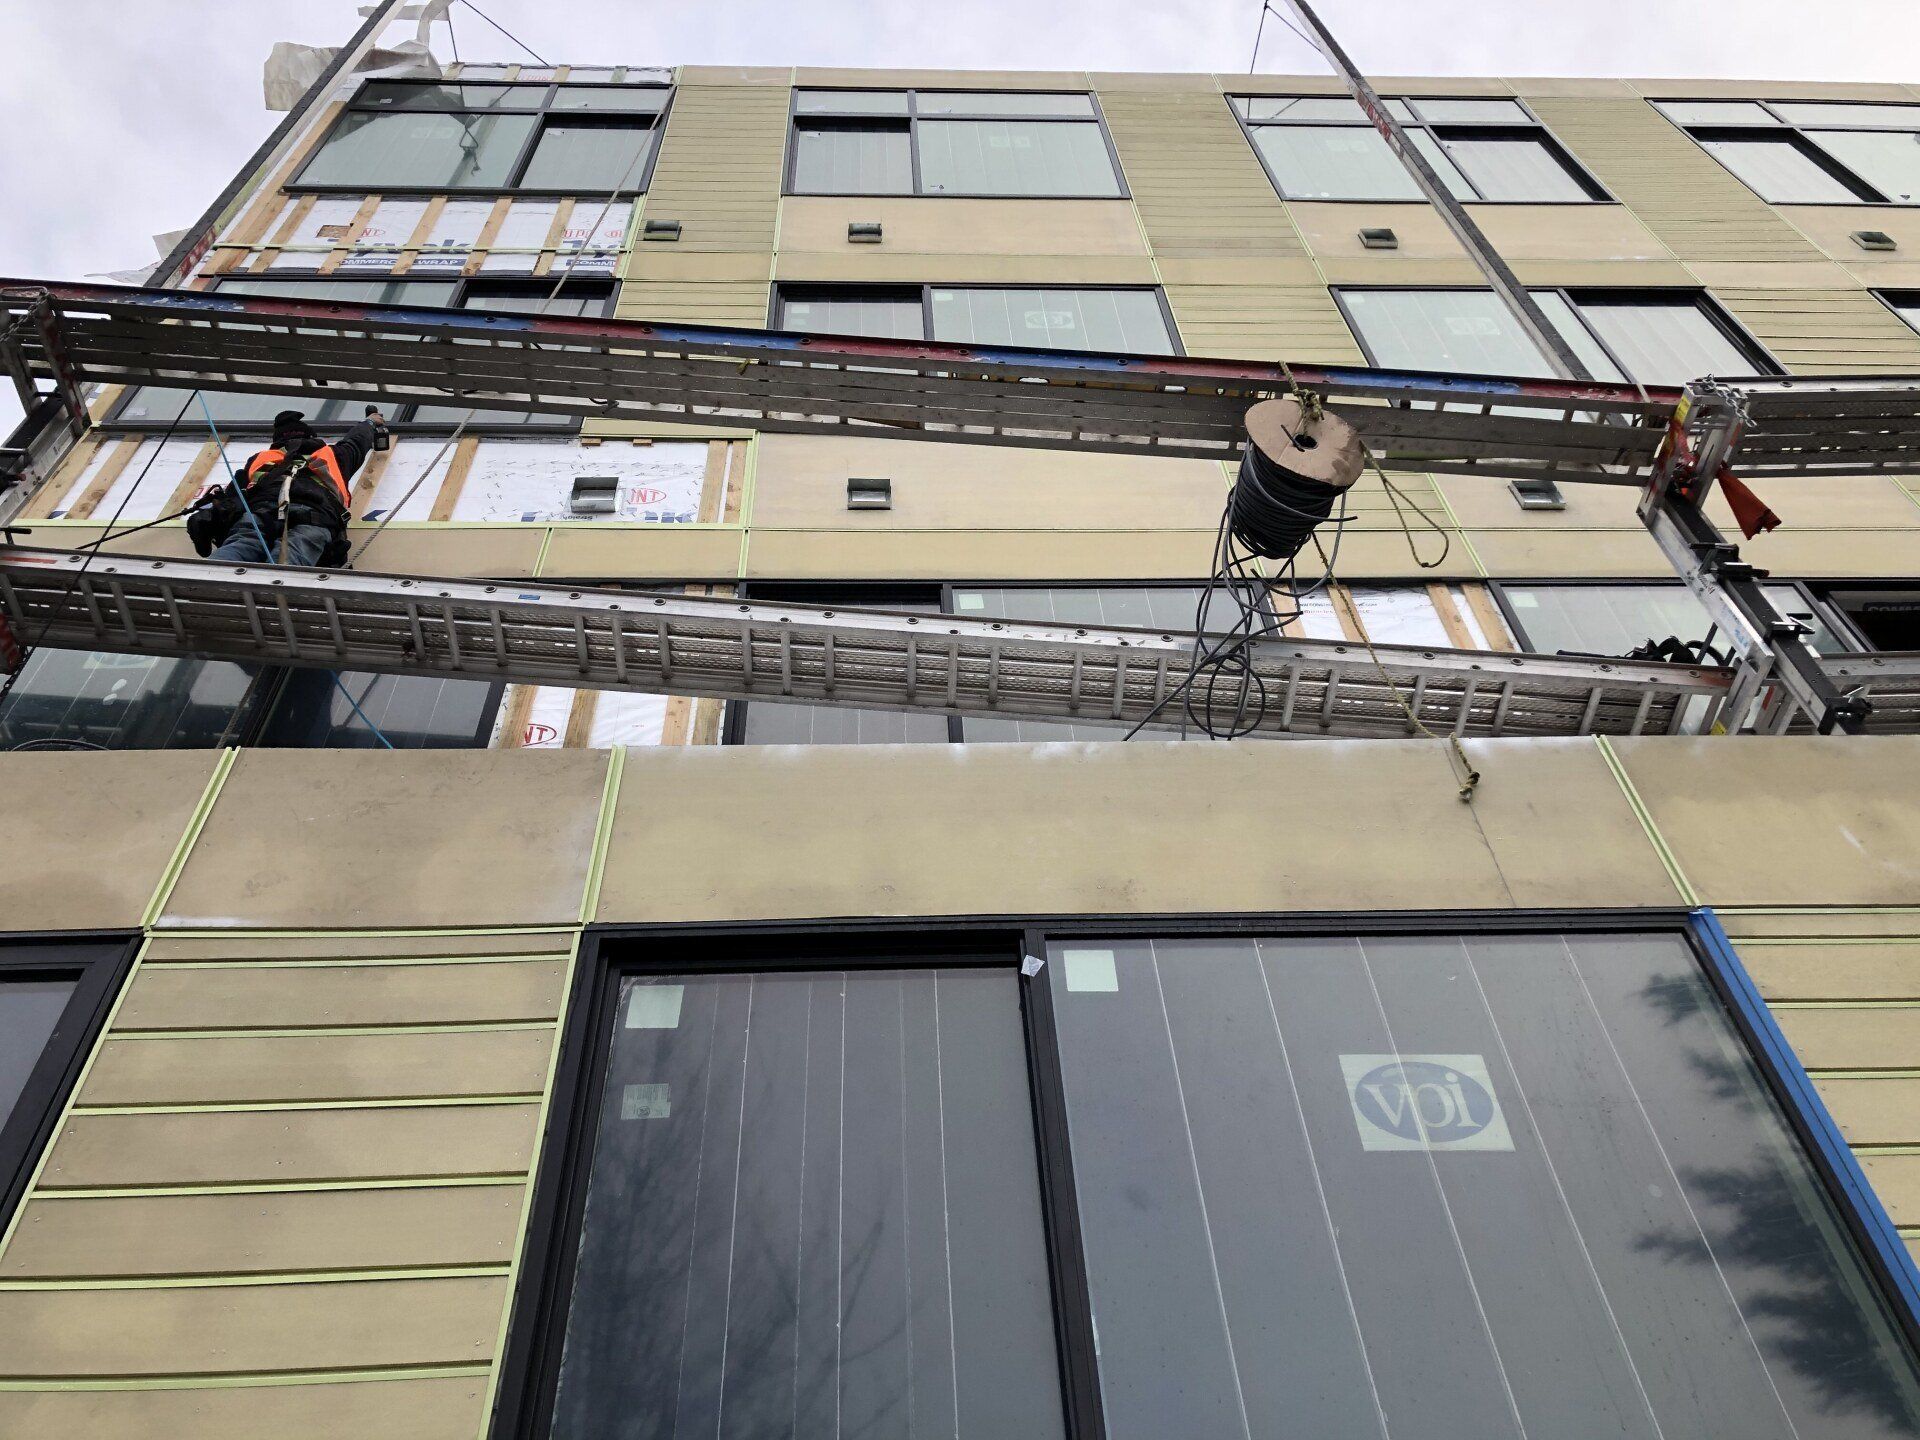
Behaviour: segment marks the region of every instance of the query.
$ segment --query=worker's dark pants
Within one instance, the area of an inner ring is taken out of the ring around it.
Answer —
[[[278,563],[280,547],[278,525],[273,519],[263,519],[258,534],[251,520],[242,515],[209,558],[213,560],[245,564]],[[293,525],[288,532],[285,546],[286,564],[305,567],[314,567],[332,539],[332,532],[322,525]],[[261,547],[261,532],[271,546],[270,552]]]

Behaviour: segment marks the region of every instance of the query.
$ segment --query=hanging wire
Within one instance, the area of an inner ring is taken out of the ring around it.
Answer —
[[[469,0],[460,0],[483,21],[522,49],[542,66],[548,66],[553,62],[549,62],[511,32],[507,30]]]

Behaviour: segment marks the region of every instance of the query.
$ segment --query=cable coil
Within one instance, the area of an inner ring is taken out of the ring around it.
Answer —
[[[1364,452],[1354,428],[1342,419],[1306,405],[1294,395],[1260,403],[1247,413],[1249,440],[1230,499],[1230,522],[1234,535],[1254,554],[1281,560],[1291,559],[1332,512],[1363,471]]]

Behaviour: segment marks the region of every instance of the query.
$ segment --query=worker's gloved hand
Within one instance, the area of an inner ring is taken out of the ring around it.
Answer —
[[[365,419],[373,426],[375,433],[374,448],[379,451],[390,449],[391,439],[385,418],[376,406],[370,404],[365,407]]]

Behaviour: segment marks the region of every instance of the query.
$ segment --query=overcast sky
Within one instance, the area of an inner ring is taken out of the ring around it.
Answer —
[[[338,45],[359,24],[354,0],[0,0],[0,32],[8,42],[8,81],[0,96],[0,275],[69,278],[152,263],[152,235],[190,224],[277,121],[261,104],[261,64],[275,40]],[[1256,0],[646,0],[483,0],[480,7],[550,62],[800,64],[898,67],[1246,71],[1260,9]],[[1362,67],[1377,74],[1680,76],[1920,81],[1920,0],[1503,0],[1320,0],[1318,9]],[[454,37],[466,60],[506,61],[530,58],[461,3],[454,5]],[[1277,22],[1268,22],[1259,60],[1261,71],[1324,74],[1319,58]],[[436,52],[449,56],[447,26],[435,26]]]

